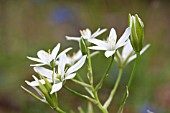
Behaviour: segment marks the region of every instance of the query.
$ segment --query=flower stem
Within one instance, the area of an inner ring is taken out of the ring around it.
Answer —
[[[137,65],[139,60],[140,54],[139,52],[136,52],[137,57],[134,64],[130,77],[130,78],[127,85],[127,89],[129,90],[133,79],[134,77],[135,72],[136,68]],[[123,109],[127,96],[127,92],[125,92],[123,97],[122,100],[120,107],[119,105],[118,113],[121,113]]]
[[[122,77],[123,69],[124,68],[120,68],[119,70],[119,74],[117,78],[116,82],[109,96],[104,105],[104,108],[107,109],[111,102],[114,96],[119,84]]]
[[[97,85],[95,89],[97,91],[102,87],[103,83],[107,76],[112,64],[114,59],[114,54],[111,58],[111,60],[105,72],[100,81]]]
[[[72,79],[72,81],[82,86],[89,88],[91,88],[91,85],[88,84],[84,82],[79,81],[75,79]]]
[[[55,111],[59,113],[67,113],[58,107],[53,109],[55,110]]]
[[[71,89],[66,86],[63,86],[65,89],[78,96],[84,99],[88,99],[87,100],[94,103],[95,105],[97,103],[96,100],[93,99],[86,95],[81,94]]]
[[[97,102],[97,106],[102,112],[103,113],[108,113],[107,109],[104,108],[99,99],[98,96],[97,92],[94,88],[93,86],[93,90],[92,88],[93,92],[93,94],[95,99]]]
[[[93,76],[92,67],[91,60],[90,51],[91,50],[87,49],[88,53],[87,52],[88,57],[87,55],[88,63],[88,78],[91,85],[93,85]]]

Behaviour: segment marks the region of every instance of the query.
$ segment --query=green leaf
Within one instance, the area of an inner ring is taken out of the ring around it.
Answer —
[[[21,87],[21,88],[32,96],[38,100],[44,103],[47,103],[45,100],[40,98],[36,95],[27,89],[22,86]]]

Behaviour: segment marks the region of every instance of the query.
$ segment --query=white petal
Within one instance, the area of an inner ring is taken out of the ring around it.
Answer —
[[[64,69],[65,71],[65,67],[67,60],[66,54],[62,54],[59,59],[58,70],[58,74],[59,74],[64,76],[65,72]]]
[[[92,38],[95,38],[98,33],[100,30],[100,28],[99,28],[92,34]]]
[[[141,55],[149,48],[150,44],[148,44],[141,50],[140,55]],[[130,62],[136,58],[136,54],[132,56],[131,56],[128,61],[128,64]]]
[[[41,51],[38,51],[37,55],[44,63],[49,64],[52,60],[52,59],[51,55],[43,50],[39,50]]]
[[[116,53],[116,57],[115,55],[114,59],[118,64],[124,62],[124,60],[120,54],[120,53],[117,49]]]
[[[60,43],[58,44],[57,45],[57,46],[52,50],[51,55],[53,59],[55,59],[59,51],[60,47]]]
[[[148,44],[141,50],[140,55],[144,53],[150,46],[150,44]]]
[[[112,45],[115,45],[117,39],[117,35],[115,30],[116,29],[112,28],[109,35],[108,40],[110,42],[112,42]]]
[[[97,54],[99,54],[99,51],[96,51],[90,54],[91,58],[92,57],[96,55]]]
[[[105,32],[107,29],[102,29],[100,32],[100,27],[94,34],[93,32],[92,38],[94,38]]]
[[[40,83],[45,84],[45,81],[43,79],[39,80],[38,79],[38,78],[33,75],[31,76],[33,77],[35,81],[29,82],[30,81],[25,81],[28,85],[34,87],[35,86],[39,86],[39,82],[42,82]]]
[[[47,65],[45,64],[32,64],[29,66],[37,67],[41,67],[39,66]]]
[[[77,50],[79,51],[75,54],[74,53],[71,60],[74,62],[78,60],[82,57],[82,53],[81,50]]]
[[[132,51],[133,53],[133,49],[131,45],[130,41],[129,39],[127,43],[123,48],[122,52],[122,56],[125,60],[131,53]]]
[[[68,74],[68,75],[76,71],[82,67],[85,62],[87,55],[84,55],[77,63],[72,66],[67,70],[66,74]]]
[[[128,59],[127,64],[132,61],[136,58],[136,54],[134,55],[133,55]]]
[[[107,51],[106,50],[105,55],[107,58],[111,56],[115,53],[115,50],[111,51]]]
[[[27,56],[27,58],[33,61],[39,62],[42,63],[44,62],[40,59]]]
[[[90,48],[88,49],[97,50],[109,50],[107,48],[99,46],[92,46],[87,48]]]
[[[29,81],[25,81],[28,85],[33,87],[34,86],[39,86],[39,85],[38,81],[34,81],[30,82]]]
[[[41,75],[50,79],[52,79],[53,71],[50,70],[43,67],[34,67],[35,72],[39,73]],[[56,74],[56,72],[54,76],[58,75]]]
[[[130,35],[131,31],[130,27],[128,27],[128,29],[127,27],[125,31],[118,41],[116,45],[117,48],[122,47],[128,39]]]
[[[109,46],[107,42],[96,39],[91,39],[87,40],[91,43],[92,43],[106,49],[109,49]]]
[[[90,39],[91,37],[91,33],[90,29],[87,28],[84,33],[85,36],[82,38],[86,39]]]
[[[62,87],[62,82],[61,82],[54,84],[52,87],[52,91],[49,93],[52,94],[55,92],[59,91]]]
[[[65,54],[73,48],[68,48],[66,49],[60,53],[57,57],[58,58],[63,54]]]
[[[80,41],[81,38],[79,37],[72,37],[66,36],[66,37],[67,40],[71,40]]]
[[[76,75],[76,73],[74,73],[72,74],[66,75],[65,79],[68,80],[66,79],[71,79],[75,77]]]

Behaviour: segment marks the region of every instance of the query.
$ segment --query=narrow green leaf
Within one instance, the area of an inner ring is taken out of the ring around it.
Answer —
[[[40,101],[44,103],[47,103],[45,100],[40,98],[30,91],[22,86],[21,87],[22,89],[35,98]]]

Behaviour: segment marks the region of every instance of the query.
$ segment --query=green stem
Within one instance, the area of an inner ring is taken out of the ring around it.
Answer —
[[[84,82],[83,78],[77,73],[75,74],[77,74],[77,78],[82,82]]]
[[[139,60],[140,54],[139,52],[136,52],[137,57],[134,64],[130,77],[130,78],[127,85],[127,89],[129,90],[133,79],[134,77],[135,72],[136,68],[137,65]],[[123,97],[122,100],[121,104],[118,110],[118,113],[121,113],[123,109],[127,96],[127,92],[125,92]]]
[[[107,109],[104,108],[99,99],[98,96],[97,92],[94,88],[93,86],[93,90],[92,88],[93,92],[93,94],[95,99],[97,102],[97,106],[102,112],[103,113],[108,113]]]
[[[67,113],[58,107],[53,109],[55,110],[55,111],[59,113]]]
[[[54,85],[55,83],[55,77],[54,79],[55,71],[55,66],[53,69],[52,80]]]
[[[87,57],[88,61],[88,78],[90,82],[91,85],[93,85],[93,77],[92,66],[91,61],[90,50],[89,49],[87,50],[88,52],[87,56],[88,55]]]
[[[111,102],[114,96],[119,84],[122,77],[123,69],[124,68],[120,68],[119,70],[119,74],[117,78],[116,82],[109,96],[104,105],[104,108],[107,109]]]
[[[66,86],[63,86],[65,89],[78,96],[84,99],[90,100],[89,101],[94,103],[95,105],[97,103],[96,100],[93,99],[86,95],[81,94],[71,89]]]
[[[71,79],[72,81],[82,86],[89,88],[91,88],[91,85],[88,84],[84,82],[79,81],[75,79]]]
[[[102,87],[103,83],[107,76],[112,64],[114,59],[114,54],[111,58],[111,60],[105,72],[100,81],[97,85],[95,89],[97,91]]]

